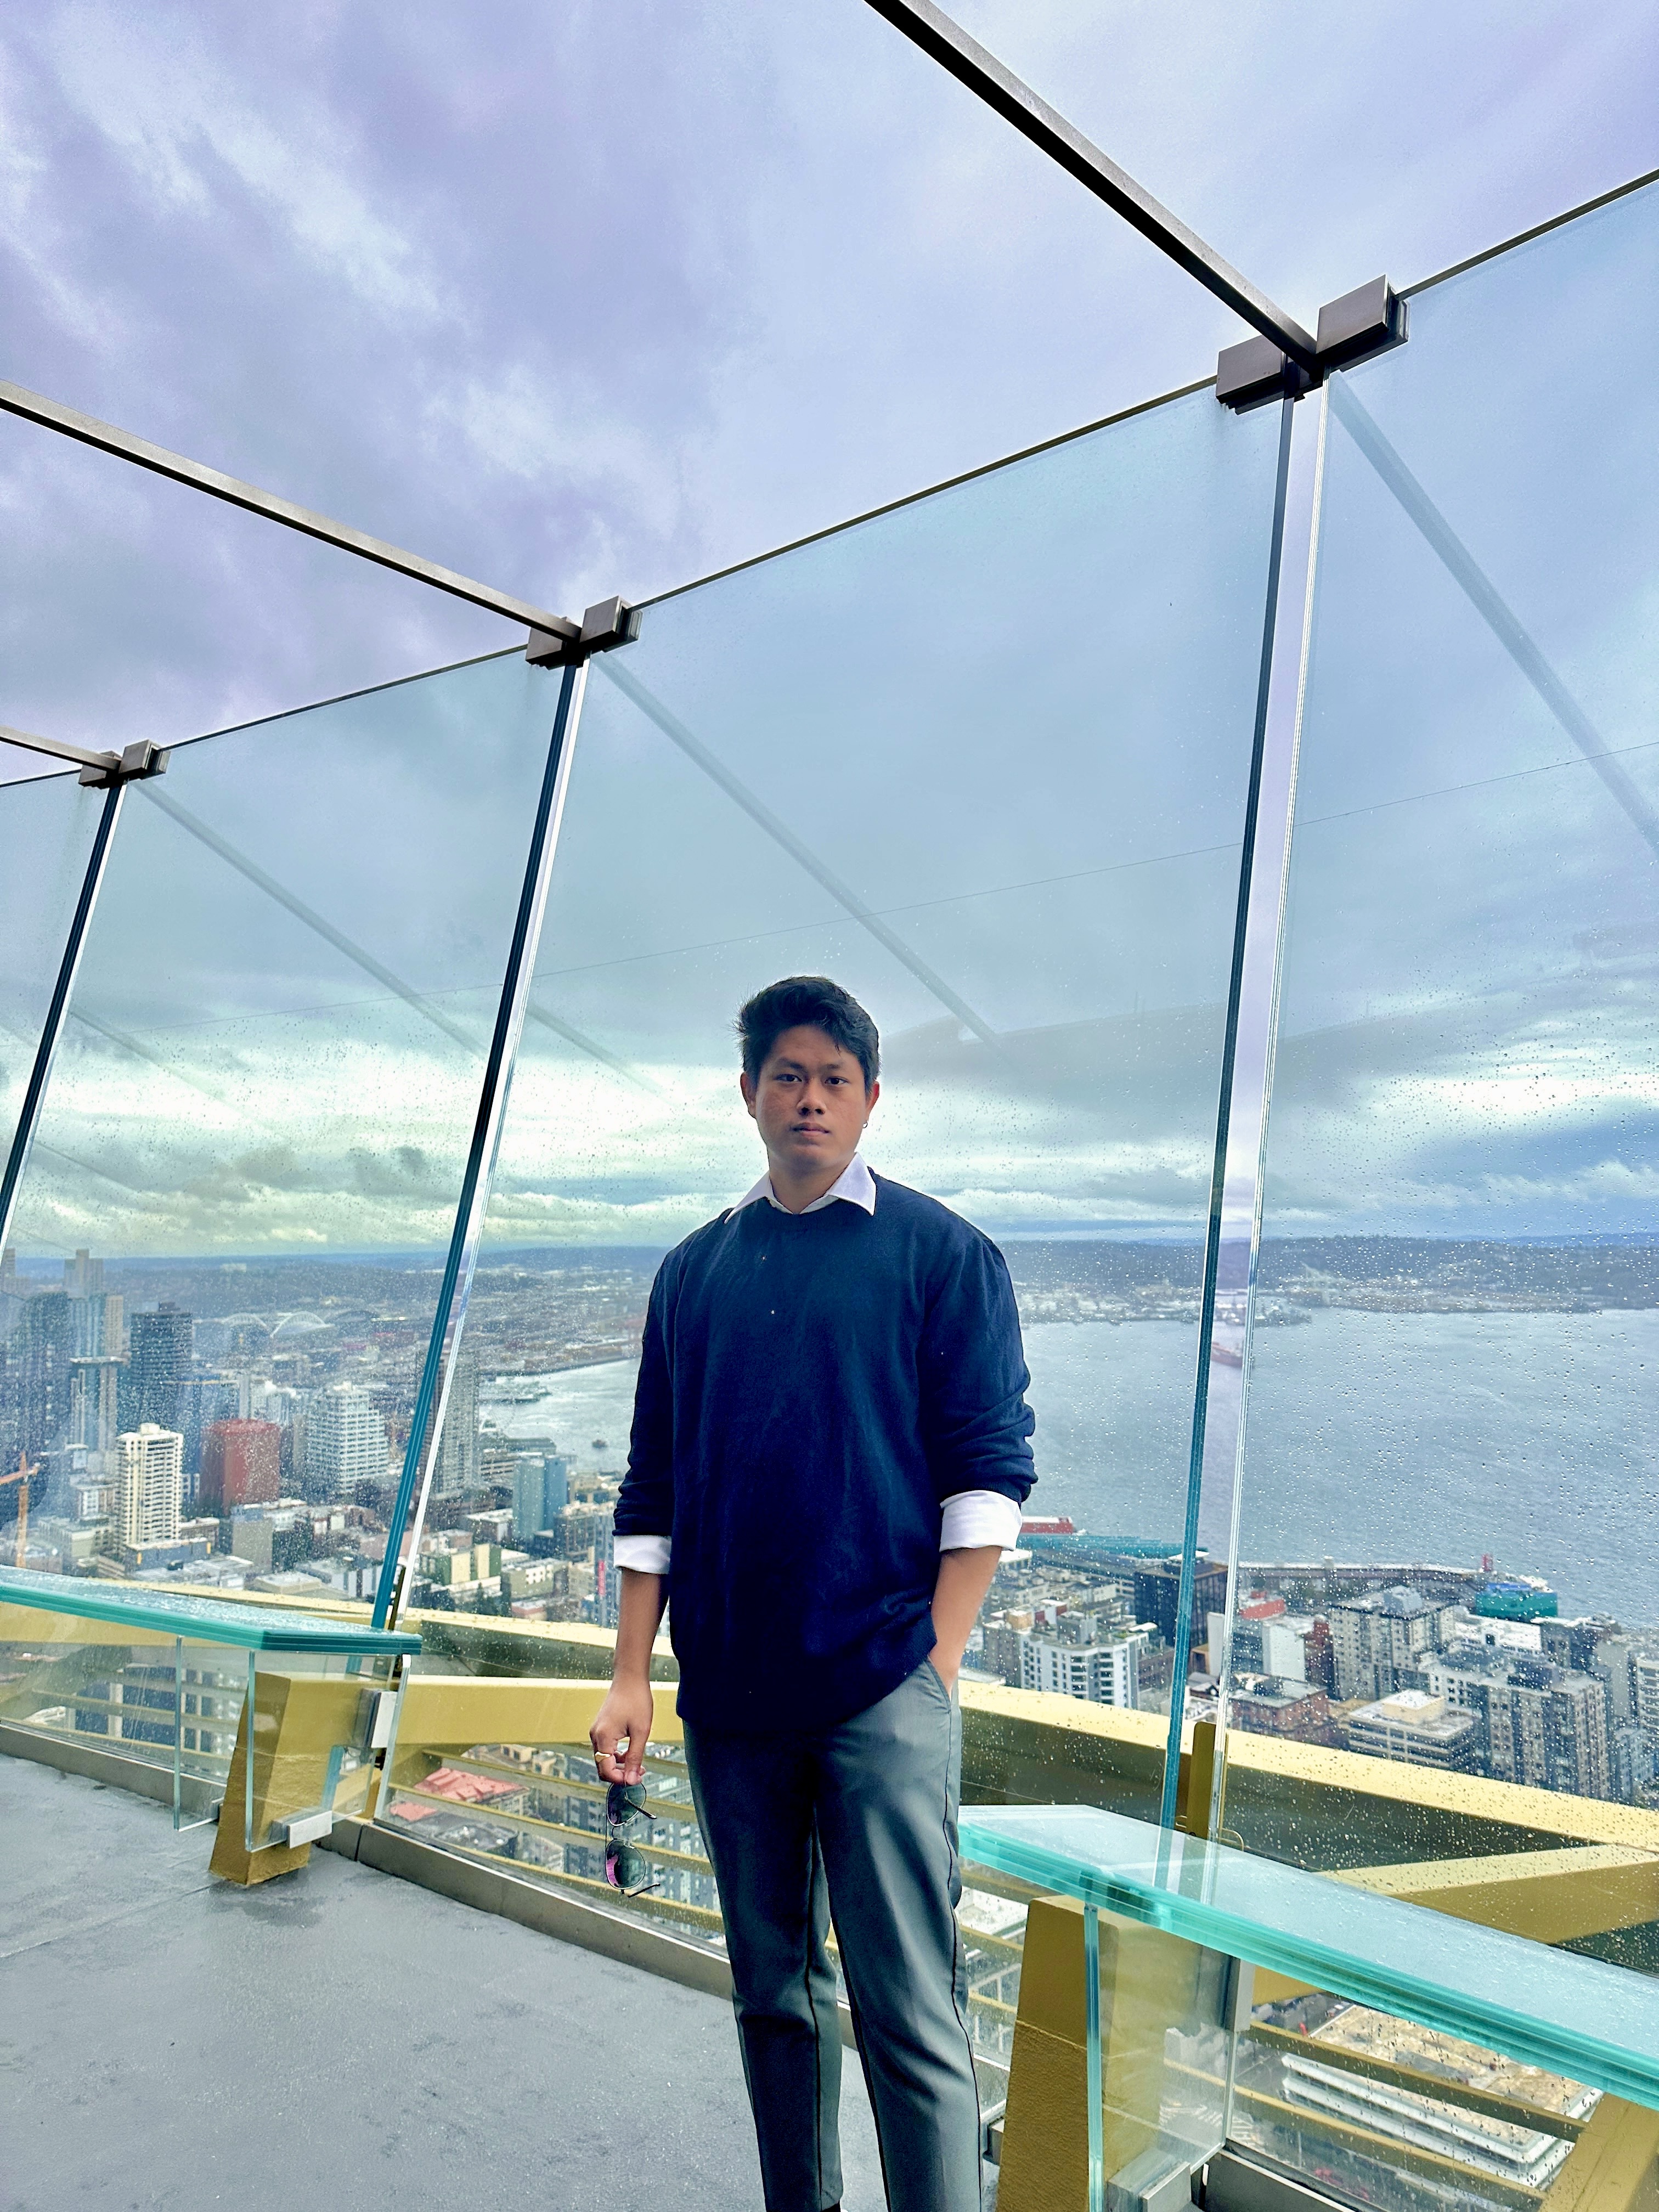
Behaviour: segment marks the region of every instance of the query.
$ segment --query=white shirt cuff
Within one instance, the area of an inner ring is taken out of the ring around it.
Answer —
[[[614,1560],[617,1568],[660,1575],[668,1572],[671,1553],[671,1538],[665,1535],[638,1534],[629,1536],[618,1536],[614,1539]]]
[[[1002,1493],[988,1491],[972,1491],[952,1495],[943,1501],[940,1551],[997,1546],[1005,1553],[1017,1547],[1024,1518],[1021,1504]]]

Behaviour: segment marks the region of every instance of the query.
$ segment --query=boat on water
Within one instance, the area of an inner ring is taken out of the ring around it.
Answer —
[[[1242,1370],[1243,1363],[1242,1348],[1212,1336],[1211,1346],[1212,1362]]]

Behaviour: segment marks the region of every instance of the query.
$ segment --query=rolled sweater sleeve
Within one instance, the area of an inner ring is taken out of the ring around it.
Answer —
[[[1021,1505],[1036,1480],[1030,1438],[1036,1423],[1024,1395],[1030,1383],[1014,1295],[1004,1258],[988,1239],[973,1231],[951,1255],[933,1291],[919,1352],[923,1433],[940,1506],[967,1493],[997,1493]]]
[[[665,1262],[653,1282],[643,1334],[627,1469],[614,1516],[615,1554],[618,1565],[647,1571],[665,1572],[669,1563],[674,1506],[672,1393],[665,1332],[668,1262]]]

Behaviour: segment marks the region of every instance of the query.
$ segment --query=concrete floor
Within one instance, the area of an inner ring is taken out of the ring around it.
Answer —
[[[464,2212],[761,2212],[758,2172],[729,2006],[323,1852],[297,1874],[248,1892],[209,1879],[210,1828],[176,1837],[161,1807],[100,1784],[0,1755],[0,2205],[5,2212],[79,2212],[79,2207],[295,2212],[313,2205],[453,2206]],[[879,2212],[883,2199],[873,2131],[858,2065],[848,2052],[842,2097],[847,2212]]]

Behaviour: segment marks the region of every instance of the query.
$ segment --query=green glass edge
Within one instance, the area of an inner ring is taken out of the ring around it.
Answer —
[[[58,1614],[157,1630],[188,1641],[264,1650],[351,1655],[413,1656],[421,1650],[421,1637],[411,1632],[373,1630],[284,1613],[263,1618],[222,1600],[180,1595],[170,1601],[165,1591],[137,1601],[112,1592],[87,1594],[87,1584],[59,1577],[26,1577],[21,1571],[0,1569],[0,1603],[14,1603]],[[43,1585],[63,1583],[62,1593]]]
[[[1392,1971],[1307,1938],[1270,1929],[1202,1901],[1086,1865],[975,1823],[965,1808],[959,1828],[960,1857],[1018,1877],[1324,1990],[1486,2047],[1659,2111],[1659,2054],[1612,2044],[1401,1971]],[[1523,1939],[1487,1930],[1497,1944],[1536,1949]],[[1145,1830],[1150,1851],[1169,1834],[1147,1824],[1134,1823]],[[1328,1879],[1298,1869],[1285,1869],[1307,1883]],[[1342,1884],[1345,1904],[1366,1894]],[[1574,1959],[1593,1975],[1601,1961]]]

